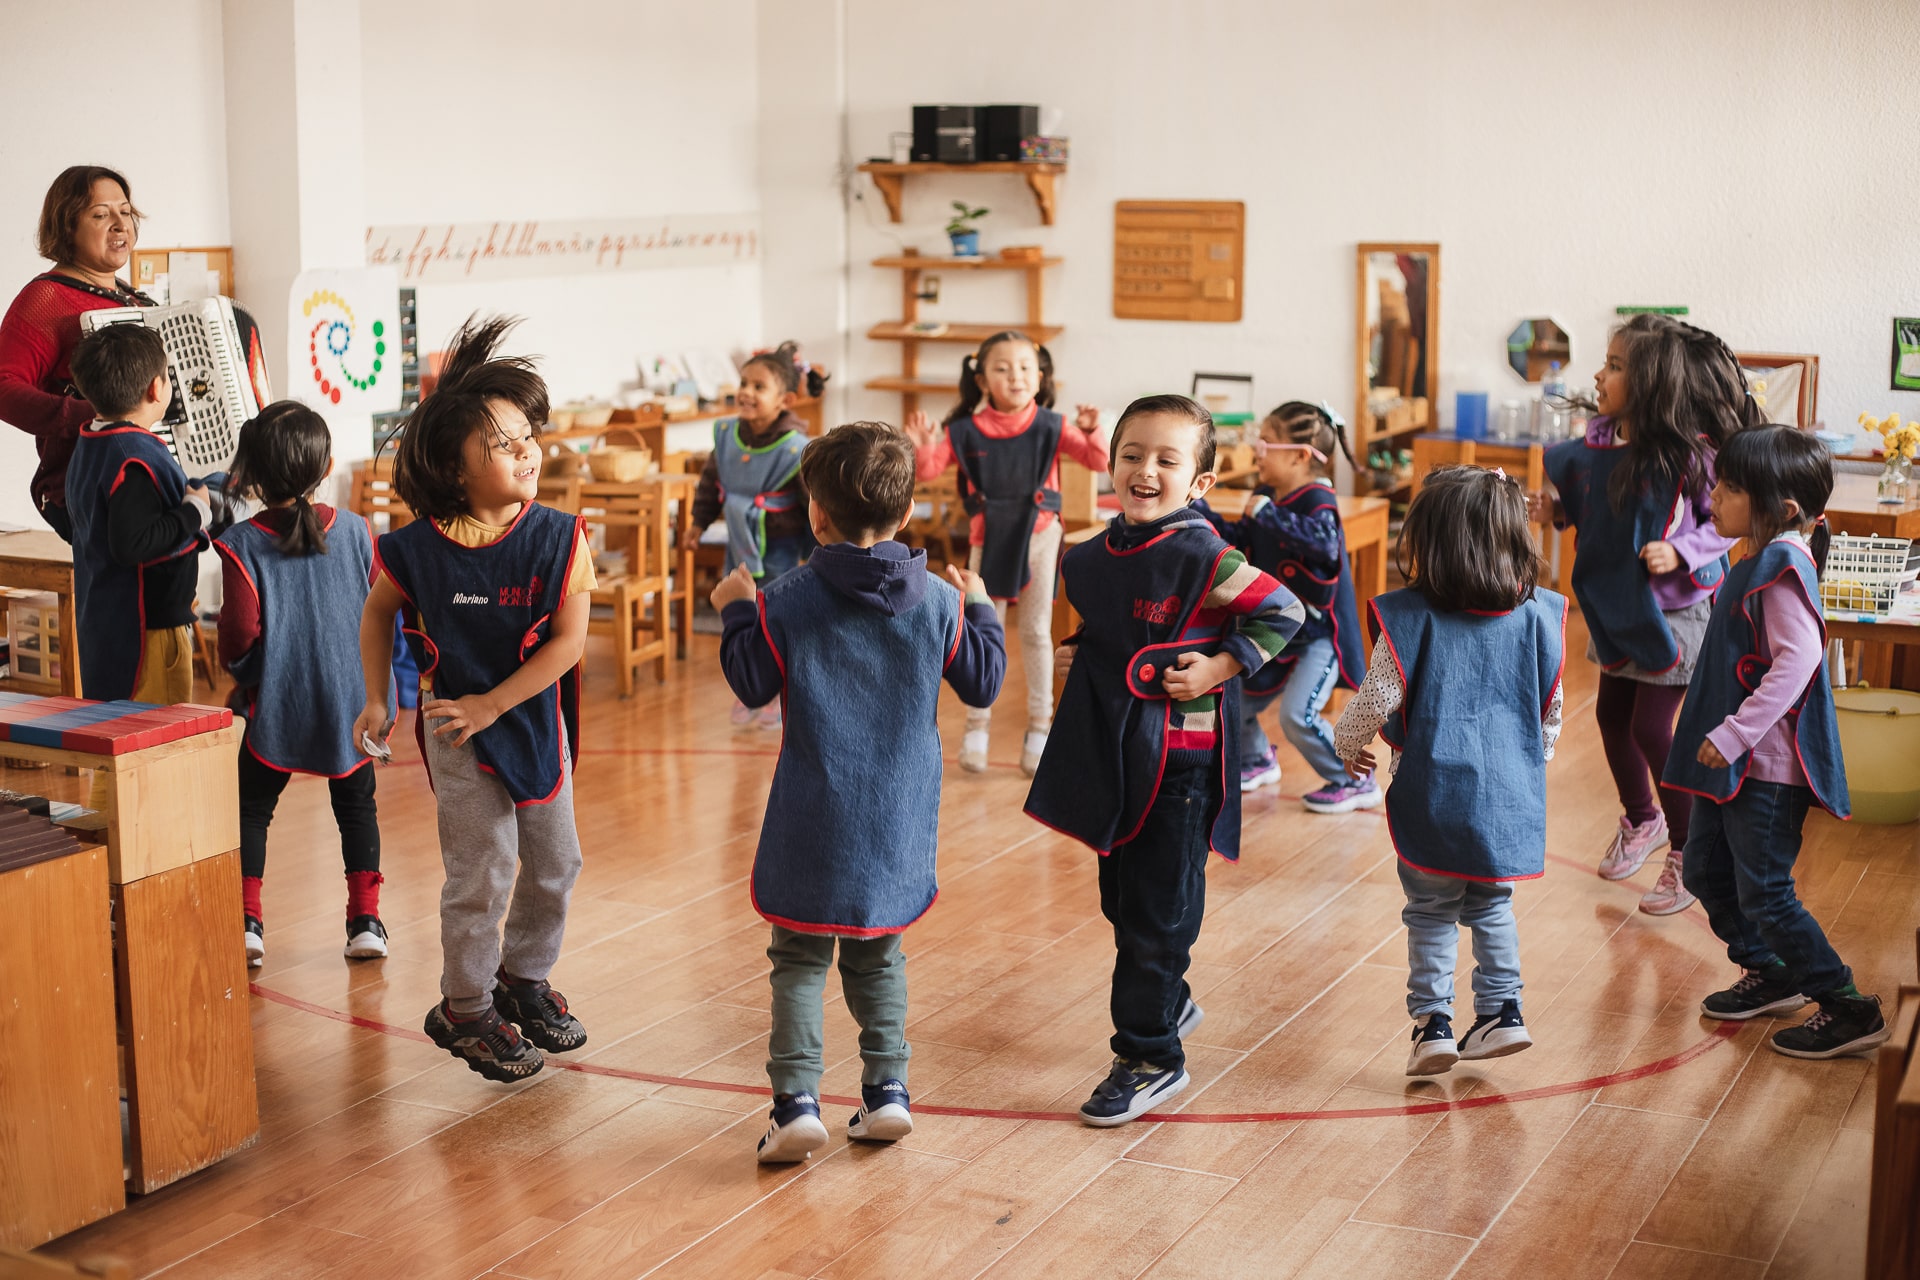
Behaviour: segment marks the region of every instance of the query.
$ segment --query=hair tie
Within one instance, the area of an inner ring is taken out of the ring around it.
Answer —
[[[1497,466],[1491,470],[1497,479],[1503,482],[1507,482],[1509,478],[1503,467]]]
[[[1343,431],[1347,426],[1345,419],[1339,414],[1332,407],[1325,399],[1318,401],[1318,406],[1330,425]]]

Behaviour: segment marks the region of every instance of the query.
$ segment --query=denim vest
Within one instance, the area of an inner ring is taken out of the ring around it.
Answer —
[[[1524,880],[1545,874],[1546,786],[1542,724],[1563,671],[1566,599],[1542,588],[1516,609],[1500,614],[1438,611],[1415,589],[1401,589],[1375,598],[1370,605],[1405,685],[1402,706],[1388,720],[1381,735],[1402,755],[1385,799],[1390,834],[1400,860],[1427,873],[1480,881]]]
[[[1817,571],[1807,551],[1792,540],[1777,540],[1733,567],[1716,601],[1700,655],[1675,728],[1674,745],[1663,773],[1664,784],[1723,804],[1736,797],[1751,765],[1751,752],[1720,769],[1710,768],[1696,758],[1701,741],[1742,706],[1769,668],[1761,627],[1753,616],[1761,591],[1787,577],[1796,582],[1817,617],[1821,617]],[[1822,663],[1789,714],[1797,755],[1816,802],[1838,818],[1850,817],[1850,802],[1832,693]]]
[[[67,469],[67,509],[71,519],[78,637],[67,638],[78,642],[80,670],[85,696],[98,701],[129,699],[139,682],[147,615],[143,566],[122,566],[113,557],[109,546],[108,503],[129,469],[137,466],[150,474],[162,501],[171,508],[185,501],[186,476],[166,444],[151,431],[127,422],[100,430],[82,429]],[[202,531],[153,563],[194,555],[208,544]]]
[[[1064,419],[1049,408],[1038,408],[1028,429],[1013,437],[989,437],[968,417],[957,419],[948,428],[952,452],[960,475],[960,492],[966,511],[982,517],[984,534],[980,572],[989,595],[997,599],[1014,599],[1029,581],[1029,546],[1039,511],[1060,512],[1061,493],[1045,486],[1056,462]]]
[[[378,539],[378,559],[405,597],[405,633],[422,677],[432,679],[435,698],[453,699],[490,690],[516,672],[549,637],[552,617],[561,605],[581,530],[580,519],[529,501],[506,533],[486,546],[466,547],[445,536],[430,520],[419,520]],[[578,755],[578,666],[554,684],[525,700],[469,740],[483,769],[496,775],[517,806],[544,803],[554,798],[563,780],[562,745]],[[416,731],[424,747],[425,715],[416,718]]]
[[[844,595],[822,580],[811,566],[802,566],[769,584],[759,596],[762,629],[783,674],[783,737],[753,867],[751,890],[756,911],[773,923],[801,932],[864,938],[901,932],[923,915],[937,897],[936,854],[943,765],[936,715],[943,675],[959,638],[963,598],[950,584],[932,578],[920,603],[895,617]],[[913,555],[924,569],[924,550]]]
[[[263,632],[243,690],[248,747],[261,762],[277,770],[340,777],[372,763],[353,743],[351,729],[365,701],[359,650],[359,617],[368,592],[373,557],[371,537],[364,517],[336,511],[327,528],[327,552],[289,557],[278,549],[276,535],[256,520],[234,525],[216,544],[216,550],[239,567],[253,585],[259,604]]]
[[[766,512],[792,510],[799,500],[795,494],[778,492],[797,474],[808,438],[796,430],[787,432],[768,444],[753,449],[740,440],[741,422],[735,417],[714,423],[714,459],[722,500],[722,511],[728,534],[725,567],[728,572],[743,562],[757,579],[764,574]]]
[[[1282,686],[1307,642],[1327,635],[1332,641],[1338,665],[1338,687],[1356,690],[1364,679],[1367,664],[1355,590],[1342,530],[1338,550],[1338,571],[1332,579],[1315,575],[1301,558],[1297,547],[1267,527],[1249,522],[1246,551],[1253,565],[1271,574],[1313,611],[1284,651],[1259,672],[1246,679],[1246,692],[1260,695]],[[1338,497],[1325,482],[1313,482],[1273,501],[1279,507],[1303,518],[1331,509],[1338,529]]]

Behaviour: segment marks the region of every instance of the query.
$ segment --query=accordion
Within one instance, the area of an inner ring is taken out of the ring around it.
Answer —
[[[134,323],[158,331],[166,351],[174,398],[164,419],[154,427],[190,477],[226,472],[234,455],[241,426],[256,415],[269,394],[257,331],[250,317],[224,296],[189,303],[155,307],[99,309],[82,313],[81,323],[89,333],[113,324]]]

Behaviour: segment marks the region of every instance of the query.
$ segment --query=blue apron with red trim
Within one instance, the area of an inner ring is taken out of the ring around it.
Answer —
[[[281,771],[340,777],[373,763],[354,744],[351,729],[366,701],[359,654],[359,616],[367,596],[373,560],[371,537],[364,517],[335,511],[327,528],[325,553],[290,556],[279,551],[277,535],[256,518],[231,527],[214,548],[241,568],[252,583],[259,602],[262,634],[254,650],[231,668],[237,683],[235,710],[248,717],[247,746],[262,763]]]
[[[1158,794],[1168,752],[1172,703],[1160,681],[1182,652],[1218,653],[1221,635],[1188,635],[1210,590],[1220,558],[1230,549],[1201,514],[1191,509],[1142,544],[1129,547],[1112,542],[1125,517],[1115,517],[1106,534],[1069,549],[1060,568],[1064,592],[1084,621],[1048,739],[1026,802],[1026,813],[1104,854],[1134,838]],[[1240,818],[1238,739],[1240,679],[1236,676],[1220,689],[1218,718],[1222,778],[1221,801],[1211,823],[1211,848],[1230,860],[1238,860]]]
[[[1500,614],[1436,611],[1416,589],[1402,589],[1373,598],[1372,613],[1389,644],[1405,686],[1402,704],[1382,728],[1382,737],[1401,754],[1384,801],[1392,840],[1401,861],[1432,874],[1487,882],[1532,878],[1543,875],[1546,837],[1546,784],[1542,724],[1563,670],[1566,599],[1543,588],[1514,610]]]
[[[1737,796],[1752,762],[1750,751],[1717,770],[1698,761],[1697,752],[1706,735],[1739,710],[1769,668],[1761,626],[1754,617],[1761,590],[1791,575],[1825,632],[1816,568],[1807,550],[1791,539],[1779,539],[1733,567],[1716,601],[1677,723],[1662,782],[1722,804]],[[1789,713],[1797,755],[1817,803],[1837,817],[1850,817],[1850,801],[1832,692],[1822,663]]]
[[[1064,420],[1060,414],[1042,406],[1027,429],[1012,437],[992,437],[982,432],[970,416],[957,419],[948,426],[951,448],[959,473],[959,492],[966,512],[983,518],[983,540],[980,572],[988,594],[995,599],[1014,599],[1030,580],[1029,547],[1039,511],[1060,512],[1061,494],[1047,485],[1057,457]]]
[[[378,560],[407,598],[403,611],[408,642],[423,679],[431,679],[433,698],[452,699],[488,691],[516,672],[549,638],[553,615],[559,610],[583,525],[580,519],[530,501],[508,531],[492,544],[469,548],[453,541],[425,519],[378,538]],[[557,682],[517,705],[469,741],[482,768],[496,775],[517,805],[544,803],[555,796],[563,777],[562,748],[578,759],[578,666]],[[423,714],[415,719],[419,737],[431,728]]]
[[[755,448],[746,445],[739,435],[744,425],[735,417],[714,423],[714,459],[728,536],[725,563],[727,573],[743,562],[757,579],[764,574],[766,512],[794,510],[800,500],[796,492],[779,492],[797,474],[808,438],[799,431],[788,431],[769,444]]]
[[[1614,469],[1625,461],[1626,447],[1599,447],[1577,439],[1548,448],[1544,458],[1546,474],[1557,490],[1567,521],[1576,526],[1575,560],[1570,581],[1603,669],[1617,669],[1630,661],[1648,675],[1670,670],[1681,660],[1678,645],[1655,595],[1640,552],[1647,544],[1665,539],[1674,525],[1679,489],[1664,498],[1649,491],[1637,495],[1626,511],[1615,511],[1608,494]],[[1726,575],[1728,561],[1724,556],[1691,575],[1696,586],[1712,591]]]
[[[177,460],[157,434],[132,424],[119,424],[98,431],[88,427],[80,431],[67,472],[67,510],[73,524],[73,551],[77,622],[80,670],[85,697],[107,702],[130,698],[138,682],[146,623],[143,566],[121,566],[110,553],[108,502],[130,466],[148,471],[163,502],[171,508],[185,501],[186,477]],[[193,555],[208,544],[203,530],[151,564]]]
[[[1282,687],[1305,644],[1324,635],[1332,639],[1338,670],[1337,687],[1356,690],[1364,679],[1367,663],[1350,563],[1341,530],[1337,574],[1331,579],[1317,576],[1302,559],[1297,544],[1280,536],[1276,530],[1255,522],[1245,522],[1244,550],[1252,564],[1275,577],[1310,609],[1306,621],[1284,651],[1259,671],[1245,679],[1245,692],[1256,696]],[[1338,497],[1330,487],[1316,481],[1274,501],[1277,506],[1303,518],[1330,510],[1339,531]]]
[[[927,911],[937,895],[936,854],[943,763],[936,714],[946,662],[954,651],[962,616],[962,595],[949,584],[930,577],[920,604],[894,617],[849,597],[828,584],[808,565],[769,583],[759,598],[764,631],[784,674],[783,737],[753,867],[752,892],[755,908],[771,922],[802,932],[866,937],[902,931]],[[916,550],[911,558],[924,573],[926,552]]]

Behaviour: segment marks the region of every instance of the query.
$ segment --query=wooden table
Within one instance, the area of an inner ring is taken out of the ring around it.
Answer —
[[[50,531],[35,530],[0,534],[0,586],[55,593],[58,598],[60,641],[60,693],[68,697],[82,696],[77,644],[74,577],[71,546]]]
[[[1524,485],[1529,494],[1546,488],[1543,457],[1549,442],[1531,441],[1460,440],[1449,433],[1424,433],[1413,438],[1411,496],[1417,496],[1428,473],[1443,465],[1472,465],[1504,468]],[[1549,584],[1563,592],[1572,569],[1575,531],[1572,527],[1556,531],[1550,522],[1534,526],[1537,544],[1548,557]],[[1555,538],[1559,540],[1559,555],[1553,555]]]
[[[1920,502],[1881,505],[1877,499],[1878,476],[1837,472],[1833,492],[1829,499],[1826,514],[1829,528],[1834,534],[1920,539]]]
[[[1874,622],[1827,620],[1828,637],[1860,642],[1859,677],[1881,688],[1914,688],[1920,685],[1920,655],[1907,651],[1920,643],[1920,615],[1896,606],[1893,618]],[[1920,538],[1920,502],[1880,504],[1877,497],[1878,476],[1838,472],[1825,516],[1831,533],[1913,539]]]

